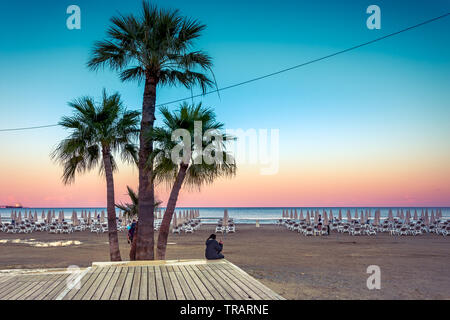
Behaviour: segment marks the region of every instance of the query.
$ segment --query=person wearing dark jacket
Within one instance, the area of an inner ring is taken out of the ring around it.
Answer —
[[[218,242],[216,240],[216,236],[215,234],[211,234],[209,238],[208,238],[206,242],[206,246],[205,255],[206,259],[211,260],[224,259],[224,255],[220,253],[223,249],[223,245],[222,241]]]

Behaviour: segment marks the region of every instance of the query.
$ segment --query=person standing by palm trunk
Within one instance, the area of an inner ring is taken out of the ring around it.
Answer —
[[[201,51],[190,51],[195,41],[206,27],[198,21],[181,16],[178,10],[169,10],[159,9],[144,1],[142,13],[138,18],[133,15],[115,17],[111,19],[112,24],[107,33],[107,39],[95,43],[91,58],[88,63],[89,69],[96,70],[106,66],[119,72],[121,81],[127,81],[131,80],[144,82],[144,88],[139,145],[139,205],[140,218],[137,239],[136,260],[154,260],[154,184],[153,165],[147,165],[147,161],[153,150],[153,141],[145,138],[146,133],[154,127],[157,88],[167,85],[182,85],[189,89],[199,84],[204,94],[208,87],[212,87],[215,83],[205,73],[211,73],[212,63],[211,58],[205,53]]]
[[[156,128],[149,134],[155,142],[155,149],[149,162],[155,165],[154,169],[156,180],[172,184],[172,188],[159,232],[157,247],[157,259],[164,261],[170,225],[180,191],[183,185],[199,188],[203,185],[211,183],[218,178],[235,176],[236,166],[234,158],[227,151],[227,141],[236,139],[223,133],[223,124],[216,121],[216,116],[212,109],[203,107],[201,103],[196,105],[191,105],[184,103],[177,111],[171,112],[165,107],[161,108],[164,126]],[[187,153],[183,151],[182,160],[177,163],[172,158],[172,151],[181,144],[187,148]],[[173,138],[180,129],[187,133],[182,141]],[[217,156],[206,161],[206,150]],[[215,140],[210,140],[213,135]],[[200,129],[200,133],[195,131]]]
[[[59,124],[66,129],[73,130],[68,138],[61,141],[52,153],[52,158],[61,164],[64,168],[62,179],[65,185],[74,182],[76,173],[82,173],[100,165],[100,171],[105,174],[107,190],[107,207],[110,253],[110,261],[120,261],[121,257],[119,247],[114,196],[114,183],[113,172],[118,168],[112,154],[119,153],[124,161],[137,163],[137,148],[134,142],[138,134],[139,112],[124,110],[119,93],[108,96],[104,89],[102,102],[98,105],[91,97],[82,97],[68,104],[75,110],[72,117],[63,117]]]

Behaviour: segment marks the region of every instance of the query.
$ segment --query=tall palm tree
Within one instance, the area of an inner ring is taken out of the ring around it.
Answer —
[[[137,162],[137,148],[134,142],[138,137],[139,112],[125,110],[122,104],[120,95],[118,93],[108,96],[104,89],[101,104],[96,104],[92,97],[83,97],[68,103],[75,110],[72,117],[63,117],[59,124],[66,129],[72,130],[70,134],[66,139],[62,140],[52,153],[52,158],[64,166],[62,178],[65,185],[74,182],[76,173],[82,173],[90,170],[100,165],[100,172],[105,174],[107,189],[107,207],[110,253],[111,261],[121,261],[118,239],[114,195],[114,185],[113,172],[118,168],[112,154],[119,153],[123,160],[129,162]]]
[[[150,163],[154,163],[155,180],[168,183],[172,185],[171,191],[159,233],[157,245],[157,259],[165,260],[166,247],[170,225],[180,191],[183,185],[190,187],[200,188],[202,185],[212,183],[216,178],[233,176],[236,171],[236,165],[234,159],[227,151],[227,142],[234,138],[223,133],[223,124],[216,121],[215,113],[210,109],[204,107],[200,104],[191,106],[184,102],[178,111],[171,112],[165,107],[161,108],[164,126],[156,128],[149,134],[155,142],[155,146]],[[180,152],[181,161],[175,162],[172,154],[178,144],[187,148]],[[181,129],[190,134],[180,139],[174,139],[174,132]],[[207,149],[211,156],[207,162],[205,159],[205,153]],[[213,133],[216,138],[211,139],[209,133]]]
[[[141,260],[154,260],[154,191],[152,166],[147,166],[146,162],[153,150],[153,142],[145,140],[145,133],[152,129],[154,125],[157,88],[166,85],[182,85],[189,89],[198,84],[204,92],[215,83],[206,75],[211,73],[212,62],[210,57],[202,51],[191,51],[195,41],[206,27],[198,21],[180,16],[179,10],[163,10],[151,5],[144,1],[142,14],[137,18],[133,15],[113,17],[111,21],[112,25],[107,32],[107,39],[95,43],[91,59],[88,63],[89,69],[96,70],[106,66],[119,72],[122,81],[136,80],[144,83],[139,155],[139,196],[140,230],[138,235],[137,252],[136,259]]]

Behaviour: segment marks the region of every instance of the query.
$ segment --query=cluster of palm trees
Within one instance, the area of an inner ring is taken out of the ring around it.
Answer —
[[[210,183],[219,177],[234,175],[236,170],[234,159],[226,152],[226,140],[231,138],[222,133],[223,142],[217,152],[223,153],[225,161],[197,161],[203,152],[184,153],[181,162],[173,162],[169,152],[179,141],[172,141],[172,132],[181,128],[191,133],[191,141],[181,141],[194,147],[195,142],[194,125],[200,121],[203,134],[210,130],[222,131],[224,125],[216,121],[214,111],[199,105],[182,104],[178,110],[172,111],[164,107],[160,109],[163,120],[163,127],[154,127],[157,91],[160,87],[181,85],[189,89],[199,86],[204,94],[209,87],[216,86],[212,70],[212,60],[205,52],[193,50],[195,40],[199,38],[205,26],[196,20],[181,16],[178,10],[159,9],[144,1],[141,14],[113,17],[105,40],[95,43],[88,67],[95,71],[107,67],[118,72],[121,80],[144,82],[142,113],[127,111],[118,92],[109,96],[104,89],[102,101],[97,104],[92,97],[83,97],[75,100],[69,104],[74,110],[73,116],[61,119],[60,125],[72,131],[70,136],[61,141],[51,156],[64,166],[63,183],[73,183],[76,173],[82,173],[99,165],[106,178],[107,190],[107,207],[109,231],[110,257],[112,261],[121,260],[116,224],[113,174],[117,167],[114,156],[118,154],[126,161],[137,164],[139,172],[138,192],[134,194],[136,204],[134,209],[139,215],[138,227],[130,255],[131,260],[155,260],[154,225],[154,211],[158,204],[155,198],[155,183],[162,180],[172,187],[160,230],[157,245],[157,259],[164,259],[170,223],[182,185],[199,186],[205,183]],[[201,145],[209,143],[206,138]]]

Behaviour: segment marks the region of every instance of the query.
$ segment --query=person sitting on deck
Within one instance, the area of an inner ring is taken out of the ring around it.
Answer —
[[[223,250],[223,243],[222,241],[218,242],[216,240],[216,236],[215,234],[211,234],[209,238],[208,238],[206,242],[206,246],[205,255],[206,259],[211,260],[224,259],[224,255],[220,252]]]

